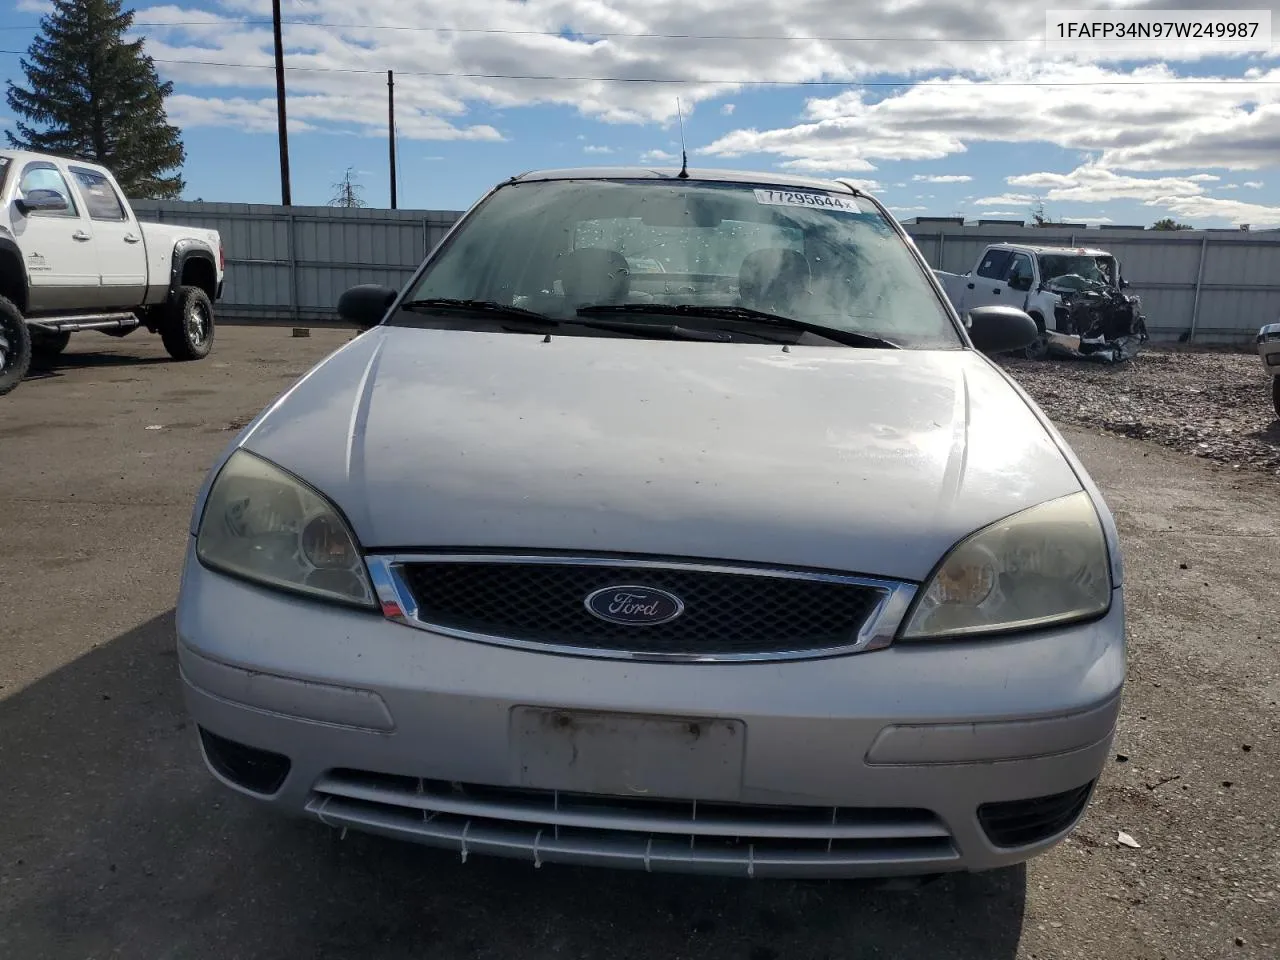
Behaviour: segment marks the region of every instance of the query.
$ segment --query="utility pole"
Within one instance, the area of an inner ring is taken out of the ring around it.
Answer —
[[[388,98],[388,119],[390,182],[390,209],[397,209],[396,142],[394,102],[394,75],[392,70],[387,70]]]
[[[291,207],[291,192],[288,149],[285,86],[280,0],[272,0],[275,68],[278,121],[278,136],[281,179],[282,205]]]

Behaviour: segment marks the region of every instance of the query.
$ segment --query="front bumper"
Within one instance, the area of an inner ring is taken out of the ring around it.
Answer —
[[[1268,375],[1272,377],[1280,377],[1280,323],[1266,325],[1261,328],[1256,339],[1257,350]]]
[[[178,607],[178,645],[186,702],[203,735],[206,762],[223,782],[285,812],[456,850],[564,862],[761,876],[879,876],[993,868],[1025,860],[1062,840],[1078,820],[1110,752],[1125,667],[1122,594],[1104,620],[995,642],[894,646],[870,653],[787,663],[671,664],[597,660],[492,646],[408,628],[371,614],[316,603],[252,586],[205,569],[189,555]],[[742,734],[733,777],[716,777],[667,771],[663,797],[603,798],[530,786],[517,749],[517,716],[538,707],[615,715],[726,720]],[[268,782],[242,778],[226,752],[248,747],[282,758],[281,774]]]

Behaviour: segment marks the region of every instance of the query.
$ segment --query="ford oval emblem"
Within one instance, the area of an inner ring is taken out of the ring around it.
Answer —
[[[631,626],[649,626],[667,623],[681,616],[684,611],[684,601],[670,593],[656,588],[636,585],[613,585],[593,591],[584,600],[587,611],[598,619],[617,624]]]

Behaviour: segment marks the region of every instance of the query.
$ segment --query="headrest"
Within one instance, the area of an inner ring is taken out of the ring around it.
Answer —
[[[559,276],[565,296],[569,301],[577,304],[598,303],[615,303],[625,301],[630,291],[630,270],[626,259],[619,252],[609,249],[588,247],[574,250],[559,258]]]
[[[739,295],[745,301],[760,303],[786,303],[796,296],[804,292],[810,279],[809,263],[799,251],[783,248],[767,248],[754,251],[745,257],[739,270]]]

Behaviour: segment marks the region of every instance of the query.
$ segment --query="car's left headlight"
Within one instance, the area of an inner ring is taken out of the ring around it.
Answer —
[[[1090,496],[1083,491],[1029,508],[982,529],[954,546],[923,588],[900,635],[902,639],[943,639],[1038,628],[1101,616],[1111,607],[1112,589],[1109,553],[1105,535]]]
[[[207,566],[276,588],[364,607],[375,607],[370,580],[355,537],[339,511],[326,498],[300,480],[266,460],[239,449],[225,463],[209,490],[197,535],[196,550],[199,560]]]

